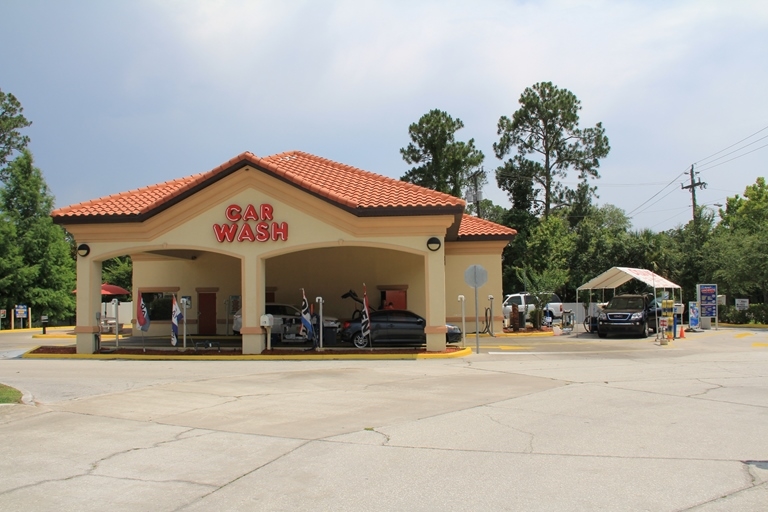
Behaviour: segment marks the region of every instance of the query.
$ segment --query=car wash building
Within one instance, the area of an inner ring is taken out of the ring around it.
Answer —
[[[460,294],[466,297],[466,312],[474,312],[474,294],[463,278],[468,267],[481,264],[488,272],[488,281],[480,290],[479,311],[486,312],[488,295],[502,298],[502,250],[517,233],[512,229],[464,214],[465,203],[462,199],[300,152],[289,152],[261,158],[246,152],[210,171],[58,209],[51,215],[74,236],[78,248],[77,271],[77,353],[92,353],[97,350],[102,262],[126,254],[132,259],[134,305],[144,300],[151,313],[148,336],[170,335],[170,306],[171,297],[188,298],[192,307],[184,312],[188,334],[209,336],[230,334],[233,312],[242,309],[242,353],[259,354],[266,348],[266,331],[259,323],[268,302],[300,304],[303,292],[311,304],[322,296],[324,315],[349,319],[354,305],[340,296],[352,289],[362,296],[364,283],[371,306],[378,308],[392,301],[396,308],[408,309],[426,318],[427,351],[444,351],[446,323],[461,323]],[[492,317],[495,331],[502,331],[500,300]],[[474,332],[475,324],[468,318],[467,332]]]

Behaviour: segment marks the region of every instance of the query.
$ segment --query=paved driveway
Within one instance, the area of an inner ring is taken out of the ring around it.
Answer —
[[[664,347],[651,340],[594,339],[589,336],[487,341],[481,354],[459,359],[406,361],[189,361],[0,360],[0,381],[23,390],[29,405],[0,406],[0,434],[5,442],[0,463],[0,510],[38,511],[382,510],[544,510],[763,511],[768,499],[768,332],[723,329],[689,336]]]

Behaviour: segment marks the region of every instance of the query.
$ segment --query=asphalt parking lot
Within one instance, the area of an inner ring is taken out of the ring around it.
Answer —
[[[693,334],[664,346],[651,339],[597,339],[594,335],[514,338],[484,338],[480,353],[460,358],[407,361],[159,361],[18,359],[9,347],[0,360],[0,381],[24,391],[27,404],[0,406],[0,432],[5,440],[0,466],[0,510],[156,511],[239,510],[544,510],[763,511],[768,500],[768,332],[746,329],[722,329]]]

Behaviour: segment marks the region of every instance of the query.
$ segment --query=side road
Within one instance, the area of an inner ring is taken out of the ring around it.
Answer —
[[[768,409],[768,332],[755,330],[733,329],[700,333],[663,347],[651,340],[560,337],[534,338],[457,359],[403,361],[165,361],[0,359],[0,381],[24,391],[29,405],[0,405],[0,433],[7,441],[0,459],[0,510],[155,510],[159,511],[246,510],[550,510],[758,511],[768,502],[768,439],[764,434]]]

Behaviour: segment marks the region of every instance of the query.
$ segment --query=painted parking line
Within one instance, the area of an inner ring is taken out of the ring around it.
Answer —
[[[620,349],[618,350],[595,350],[573,351],[535,351],[527,352],[523,351],[515,352],[488,352],[489,355],[560,355],[583,354],[610,354],[620,352],[628,352],[637,353],[639,350],[625,349]],[[682,348],[663,347],[663,351],[682,351]]]
[[[768,348],[768,343],[755,342],[751,344],[753,348]]]
[[[753,333],[747,332],[745,333],[739,333],[735,335],[735,338],[739,339],[742,338],[752,336],[755,334]]]

